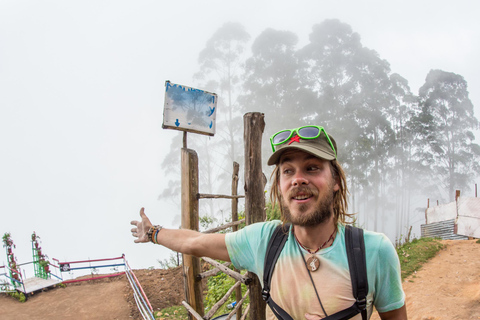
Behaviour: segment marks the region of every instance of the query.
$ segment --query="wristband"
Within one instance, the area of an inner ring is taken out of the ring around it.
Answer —
[[[151,227],[150,228],[147,233],[147,237],[149,241],[155,243],[153,244],[158,244],[156,240],[156,237],[158,233],[162,228],[162,226],[156,225]]]

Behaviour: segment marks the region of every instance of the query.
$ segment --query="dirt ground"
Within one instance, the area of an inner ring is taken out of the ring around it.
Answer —
[[[47,319],[51,320],[88,319],[112,319],[119,320],[142,319],[134,300],[132,290],[125,275],[117,277],[67,284],[66,288],[57,287],[29,296],[25,303],[20,303],[16,300],[4,294],[0,294],[0,319],[18,320],[25,319],[40,320]],[[172,305],[179,305],[183,299],[184,291],[184,285],[181,268],[166,270],[134,270],[134,274],[138,279],[154,310],[159,310]]]
[[[447,247],[426,264],[415,274],[405,280],[404,287],[407,298],[407,311],[410,320],[457,320],[480,319],[480,245],[473,240],[458,240],[454,241],[442,241]],[[54,320],[67,319],[140,319],[126,276],[69,284],[66,288],[55,288],[33,294],[25,303],[21,303],[5,295],[0,295],[0,319],[49,319]],[[183,299],[184,287],[181,268],[167,270],[134,270],[155,311],[173,305],[179,305]],[[379,319],[376,314],[370,319],[375,320]]]
[[[459,320],[480,319],[480,245],[474,240],[444,240],[446,248],[442,250],[416,273],[405,280],[403,287],[406,294],[407,315],[410,320]],[[370,319],[375,320],[381,319],[376,315]]]

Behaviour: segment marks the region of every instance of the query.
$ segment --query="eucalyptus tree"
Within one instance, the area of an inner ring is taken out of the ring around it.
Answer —
[[[336,137],[340,148],[339,160],[344,164],[350,178],[353,199],[361,193],[363,204],[371,203],[366,208],[374,211],[375,219],[374,229],[378,230],[379,210],[381,206],[386,206],[385,186],[385,178],[390,167],[391,148],[394,134],[387,115],[391,107],[390,81],[389,77],[390,69],[388,62],[379,58],[378,54],[362,45],[358,33],[353,32],[350,26],[337,20],[328,20],[314,26],[310,38],[310,43],[300,50],[302,65],[302,79],[304,86],[315,94],[315,100],[310,99],[307,116],[314,121],[321,123]]]
[[[303,106],[299,104],[299,96],[306,93],[300,86],[298,75],[299,69],[296,48],[298,41],[297,35],[289,31],[281,31],[268,28],[261,33],[254,41],[251,48],[252,54],[246,61],[243,87],[244,91],[240,98],[243,112],[255,110],[264,113],[266,123],[265,138],[282,129],[295,127],[305,123],[302,118],[303,114]],[[271,154],[269,143],[264,143],[265,155]]]
[[[201,193],[214,193],[220,190],[230,190],[230,184],[227,180],[231,177],[232,169],[232,161],[240,162],[242,158],[243,148],[236,145],[242,146],[243,124],[238,104],[236,100],[241,86],[240,76],[243,72],[245,50],[250,37],[241,24],[229,22],[222,25],[207,41],[205,47],[200,52],[198,58],[199,70],[193,77],[197,88],[218,94],[217,109],[216,134],[214,138],[193,134],[188,134],[188,147],[196,150],[199,158],[199,185]],[[173,177],[169,182],[169,187],[164,190],[160,196],[164,198],[173,197],[179,193],[179,168],[178,164],[180,137],[172,142],[171,150],[162,165],[165,170],[165,173]],[[220,210],[212,200],[202,200],[200,209],[204,215],[206,210],[204,204],[208,204],[209,218],[215,219],[215,207]],[[215,202],[217,205],[221,200]]]
[[[422,171],[420,166],[415,160],[414,155],[417,151],[413,142],[419,138],[419,133],[411,128],[412,122],[418,112],[418,108],[417,97],[412,93],[407,80],[398,74],[395,73],[390,75],[390,84],[391,102],[392,108],[389,110],[388,117],[394,131],[393,158],[393,166],[391,174],[391,194],[395,204],[396,218],[396,239],[400,238],[404,227],[410,227],[411,198],[417,195],[420,188],[420,175]]]
[[[195,75],[194,78],[207,89],[214,91],[219,94],[219,122],[218,126],[220,135],[223,141],[222,148],[228,150],[227,154],[232,162],[238,159],[241,155],[243,148],[236,148],[236,145],[241,145],[242,130],[243,124],[239,106],[237,99],[241,89],[241,76],[244,72],[244,64],[246,49],[250,36],[246,31],[243,25],[232,22],[228,22],[218,29],[207,42],[205,48],[200,52],[198,60],[200,69]]]
[[[474,142],[475,138],[474,131],[479,128],[479,122],[474,114],[474,109],[467,88],[467,83],[463,77],[457,74],[440,70],[431,70],[426,77],[425,84],[419,89],[419,101],[421,109],[417,123],[417,129],[422,135],[422,139],[418,140],[421,146],[420,158],[423,163],[431,168],[430,174],[430,186],[439,197],[445,199],[445,192],[450,200],[454,200],[454,189],[469,189],[469,184],[480,170],[480,146]]]

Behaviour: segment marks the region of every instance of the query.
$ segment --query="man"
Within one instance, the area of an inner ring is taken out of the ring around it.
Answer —
[[[347,213],[347,190],[345,174],[337,160],[337,150],[335,140],[320,126],[305,126],[300,128],[280,131],[270,138],[273,154],[268,161],[269,166],[275,164],[271,193],[272,202],[280,204],[282,221],[291,224],[287,240],[276,263],[270,286],[272,299],[294,319],[317,320],[350,307],[355,301],[353,295],[345,244],[345,225],[353,216]],[[173,250],[200,257],[205,256],[231,262],[239,269],[246,269],[255,273],[262,279],[267,245],[274,230],[281,222],[277,221],[253,224],[237,232],[226,234],[203,234],[189,230],[173,230],[153,228],[142,207],[140,213],[142,220],[130,222],[137,227],[131,230],[137,242],[149,242],[147,233],[150,229],[152,240]],[[367,312],[370,318],[374,305],[382,319],[399,320],[407,319],[404,294],[402,289],[399,262],[394,247],[385,235],[366,231],[364,235],[368,281]],[[271,310],[267,307],[267,319],[276,319]],[[353,319],[363,319],[358,313]]]

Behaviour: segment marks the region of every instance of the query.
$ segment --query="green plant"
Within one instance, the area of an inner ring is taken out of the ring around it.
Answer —
[[[279,204],[277,203],[275,207],[273,207],[271,202],[268,202],[266,206],[266,213],[267,219],[268,221],[275,220],[279,220],[281,219],[281,215],[280,208]]]
[[[222,272],[208,279],[208,291],[204,299],[204,303],[206,311],[207,312],[219,301],[236,282],[236,280],[228,276]],[[215,313],[216,316],[227,313],[231,312],[231,310],[227,309],[227,305],[235,301],[236,301],[235,290],[223,306]],[[241,285],[242,291],[242,296],[246,293],[247,287],[243,284]],[[250,299],[247,297],[242,305],[244,306],[248,305]],[[240,299],[243,297],[239,297]]]
[[[18,301],[23,303],[24,302],[26,301],[26,296],[21,292],[16,291],[14,292],[8,292],[7,294],[18,300]]]
[[[476,243],[480,244],[480,239],[477,239]]]
[[[414,239],[410,242],[404,244],[400,246],[396,249],[400,262],[401,266],[401,270],[402,280],[410,275],[420,269],[423,264],[436,255],[438,251],[445,247],[439,242],[439,239],[429,238],[422,238],[420,239]]]
[[[44,260],[42,258],[39,262],[39,265],[44,268],[49,264],[48,260]]]
[[[155,312],[154,317],[155,315],[155,319],[165,319],[180,320],[184,320],[188,319],[188,312],[185,307],[181,306],[170,306],[172,307],[165,308],[159,311]]]
[[[218,221],[216,218],[205,215],[206,216],[200,216],[199,218],[199,222],[201,229],[207,230],[207,229],[211,228],[212,225],[218,222]]]
[[[158,264],[159,262],[160,268],[161,269],[168,269],[175,268],[181,265],[182,263],[182,256],[180,253],[176,252],[171,252],[170,255],[168,259],[165,259],[161,260],[157,259]]]

